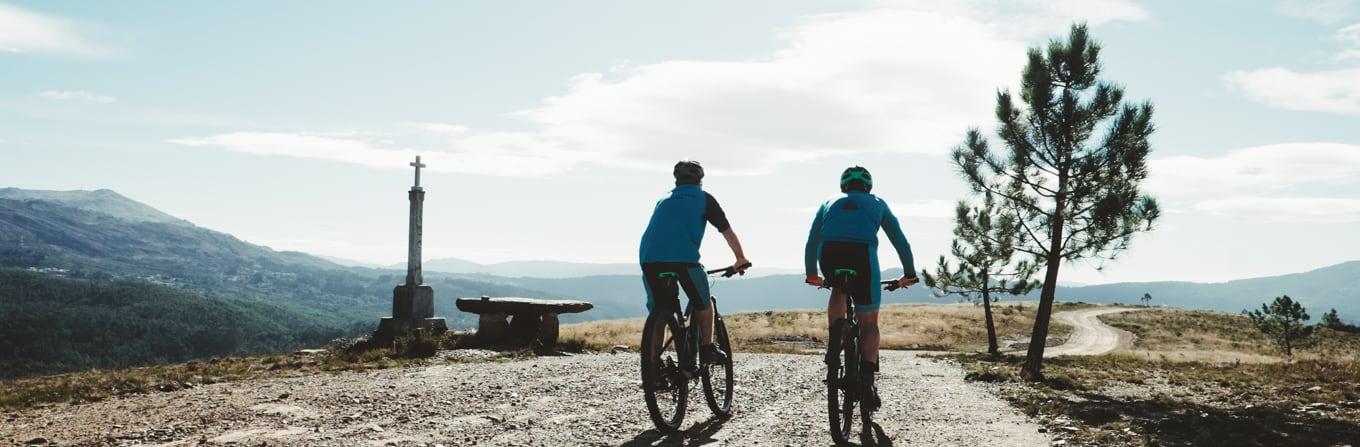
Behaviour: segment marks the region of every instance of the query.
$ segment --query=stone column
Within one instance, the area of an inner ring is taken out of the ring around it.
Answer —
[[[408,249],[408,265],[405,285],[418,285],[423,284],[422,269],[422,258],[421,249],[423,241],[423,200],[425,194],[422,187],[414,186],[409,192],[410,209],[409,220]]]

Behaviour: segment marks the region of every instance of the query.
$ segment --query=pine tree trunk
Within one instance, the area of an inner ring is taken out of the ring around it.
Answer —
[[[1000,355],[994,323],[989,290],[985,286],[982,291],[982,295],[988,341],[988,354],[995,356]]]
[[[1053,305],[1055,300],[1057,279],[1062,259],[1063,226],[1065,215],[1066,175],[1063,171],[1059,176],[1059,189],[1055,200],[1054,213],[1050,222],[1049,247],[1046,260],[1046,272],[1038,308],[1025,362],[1020,373],[1022,379],[1029,381],[1043,381],[1042,365]]]
[[[1042,363],[1055,295],[1058,272],[1061,260],[1055,259],[1056,255],[1050,255],[1038,308],[1025,362],[1021,371],[1021,378],[1030,381],[1039,381],[1043,380],[1042,371]]]

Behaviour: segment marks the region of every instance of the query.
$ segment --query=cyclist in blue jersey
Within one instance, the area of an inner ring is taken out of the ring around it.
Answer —
[[[739,240],[715,198],[702,190],[703,168],[697,161],[683,160],[674,166],[675,188],[657,202],[640,245],[640,261],[647,298],[647,308],[650,313],[654,306],[654,290],[664,286],[659,274],[663,272],[689,272],[678,277],[678,283],[688,297],[701,331],[702,342],[700,361],[706,363],[723,363],[726,355],[712,344],[713,313],[709,301],[709,285],[704,268],[700,262],[699,250],[707,224],[712,224],[724,237],[737,260],[732,267],[740,273],[750,264],[745,257]]]
[[[873,386],[873,374],[878,371],[879,335],[877,316],[881,301],[880,270],[877,258],[878,232],[882,229],[894,247],[905,272],[898,282],[901,287],[907,287],[917,282],[910,245],[902,231],[899,222],[883,199],[871,194],[872,178],[868,170],[858,165],[844,170],[840,182],[842,195],[825,202],[818,210],[812,225],[805,248],[805,263],[806,283],[822,287],[827,284],[818,273],[819,262],[822,275],[828,278],[833,277],[833,269],[848,268],[862,273],[855,277],[854,284],[834,285],[828,307],[828,324],[846,316],[845,293],[855,300],[855,309],[862,341],[860,370],[864,381],[876,397],[876,390]]]

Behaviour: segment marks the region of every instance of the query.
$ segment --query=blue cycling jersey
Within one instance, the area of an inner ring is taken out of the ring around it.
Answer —
[[[914,262],[910,245],[902,231],[898,220],[883,200],[875,195],[864,192],[853,191],[828,201],[819,208],[811,228],[805,250],[805,269],[808,276],[817,275],[817,263],[821,256],[822,243],[830,241],[863,243],[871,246],[870,254],[876,259],[879,229],[883,229],[895,249],[907,275],[915,276]]]
[[[707,193],[697,184],[683,184],[676,187],[656,204],[650,221],[640,243],[639,257],[642,264],[660,262],[698,264],[700,257],[699,249],[706,229],[705,223],[710,222],[720,231],[726,231],[730,226],[723,211],[715,199]]]

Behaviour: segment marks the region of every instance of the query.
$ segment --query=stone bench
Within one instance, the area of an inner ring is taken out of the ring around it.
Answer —
[[[571,300],[551,300],[527,298],[503,297],[495,298],[484,296],[479,298],[457,298],[456,303],[457,308],[462,311],[479,315],[479,323],[476,337],[481,344],[492,344],[514,340],[535,340],[542,346],[551,347],[556,345],[559,332],[558,314],[584,312],[593,308],[590,302]]]

